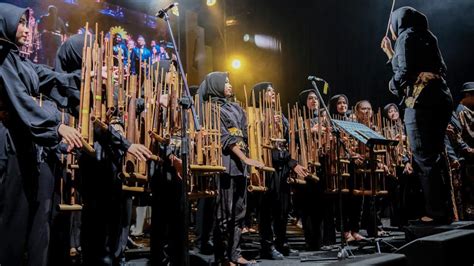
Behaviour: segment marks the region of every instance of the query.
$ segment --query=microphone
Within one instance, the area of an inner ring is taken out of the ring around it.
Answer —
[[[178,2],[175,2],[171,4],[167,7],[158,11],[155,15],[156,17],[163,18],[168,11],[176,6],[180,5],[179,4]]]
[[[318,81],[325,82],[325,80],[321,78],[314,76],[308,76],[308,80],[312,81],[315,80],[313,81]]]

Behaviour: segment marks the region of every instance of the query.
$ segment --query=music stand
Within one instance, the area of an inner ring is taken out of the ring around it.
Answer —
[[[377,237],[377,226],[376,201],[376,174],[375,176],[377,163],[375,151],[375,145],[390,146],[394,146],[398,144],[398,140],[387,139],[383,136],[364,125],[359,123],[339,120],[334,120],[334,123],[348,134],[357,140],[365,145],[369,148],[369,159],[371,182],[371,208],[373,213],[374,239],[375,245],[378,253],[381,253],[380,246],[381,239]],[[386,243],[390,246],[390,244]]]

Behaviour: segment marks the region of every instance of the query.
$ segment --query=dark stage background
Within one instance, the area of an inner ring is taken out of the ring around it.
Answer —
[[[309,75],[315,75],[328,81],[330,85],[329,95],[344,93],[348,95],[352,106],[358,100],[369,99],[376,108],[397,100],[387,91],[387,84],[391,76],[391,68],[385,65],[386,57],[380,48],[380,42],[385,32],[392,0],[294,0],[290,1],[276,0],[217,0],[216,6],[208,7],[205,0],[180,0],[181,36],[185,33],[184,24],[185,10],[197,12],[199,25],[205,29],[205,44],[212,48],[213,60],[213,70],[231,71],[231,81],[239,99],[243,100],[243,86],[249,91],[252,85],[260,81],[273,81],[277,89],[282,95],[282,103],[286,106],[286,102],[294,103],[300,90],[310,88],[310,83],[305,79]],[[474,11],[474,0],[398,0],[395,8],[410,4],[428,16],[431,31],[438,37],[440,48],[448,68],[448,83],[457,103],[459,99],[459,88],[465,82],[474,80]],[[159,7],[164,6],[171,1],[125,0],[110,0],[106,2],[153,15]],[[258,48],[252,43],[244,42],[242,38],[245,33],[251,34],[263,34],[275,37],[281,42],[281,52]],[[10,2],[25,6],[40,7],[46,11],[47,3],[60,1],[40,0],[42,1],[8,0]],[[232,70],[228,62],[234,55],[242,59],[242,69]],[[232,18],[239,22],[235,25],[224,27],[224,18]],[[134,32],[139,31],[142,26],[128,23],[127,30]],[[80,17],[72,17],[71,21],[80,21],[85,19],[82,14]],[[60,10],[60,13],[75,13],[70,10]],[[148,29],[144,31],[151,35],[156,34]],[[95,2],[91,0],[77,0],[81,2]],[[89,18],[94,10],[88,10]],[[187,51],[182,47],[181,52]]]
[[[296,92],[310,87],[310,83],[304,79],[309,75],[315,75],[323,78],[330,83],[330,95],[341,93],[348,94],[352,106],[359,99],[369,99],[376,106],[382,106],[391,101],[397,101],[388,91],[387,84],[391,76],[391,68],[385,65],[387,58],[380,48],[380,42],[385,33],[392,0],[355,0],[299,1],[246,1],[254,8],[247,28],[258,28],[280,37],[282,41],[282,53],[280,59],[275,59],[278,70],[270,71],[267,76],[263,70],[260,75],[261,80],[269,79],[276,80],[277,86],[284,97],[292,102],[296,100]],[[457,102],[459,98],[459,88],[464,82],[474,80],[474,21],[471,14],[474,14],[474,0],[406,0],[396,2],[396,8],[406,5],[411,5],[427,15],[431,31],[438,37],[440,48],[448,68],[448,83]],[[258,58],[255,63],[260,64],[262,58]]]

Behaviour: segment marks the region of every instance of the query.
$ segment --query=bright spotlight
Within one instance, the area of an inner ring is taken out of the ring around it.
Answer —
[[[250,35],[249,34],[245,34],[243,37],[244,42],[249,42],[250,40]]]
[[[207,0],[206,2],[207,6],[214,6],[216,4],[217,0]]]
[[[233,59],[231,64],[234,69],[239,69],[241,66],[241,61],[238,59]]]

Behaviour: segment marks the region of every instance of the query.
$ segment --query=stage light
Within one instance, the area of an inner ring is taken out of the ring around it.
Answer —
[[[217,0],[207,0],[206,2],[207,6],[214,6],[216,4]]]
[[[231,16],[227,18],[225,22],[226,24],[226,26],[234,26],[239,24],[239,21],[233,16]]]
[[[243,37],[243,41],[246,42],[250,41],[250,35],[249,34],[245,34]]]
[[[260,34],[249,34],[247,33],[243,35],[243,41],[246,42],[254,43],[257,47],[264,49],[265,49],[276,51],[280,51],[281,53],[281,41],[276,38],[271,36]]]
[[[231,64],[232,66],[232,68],[237,69],[235,70],[240,69],[241,65],[241,61],[238,59],[233,59]]]

